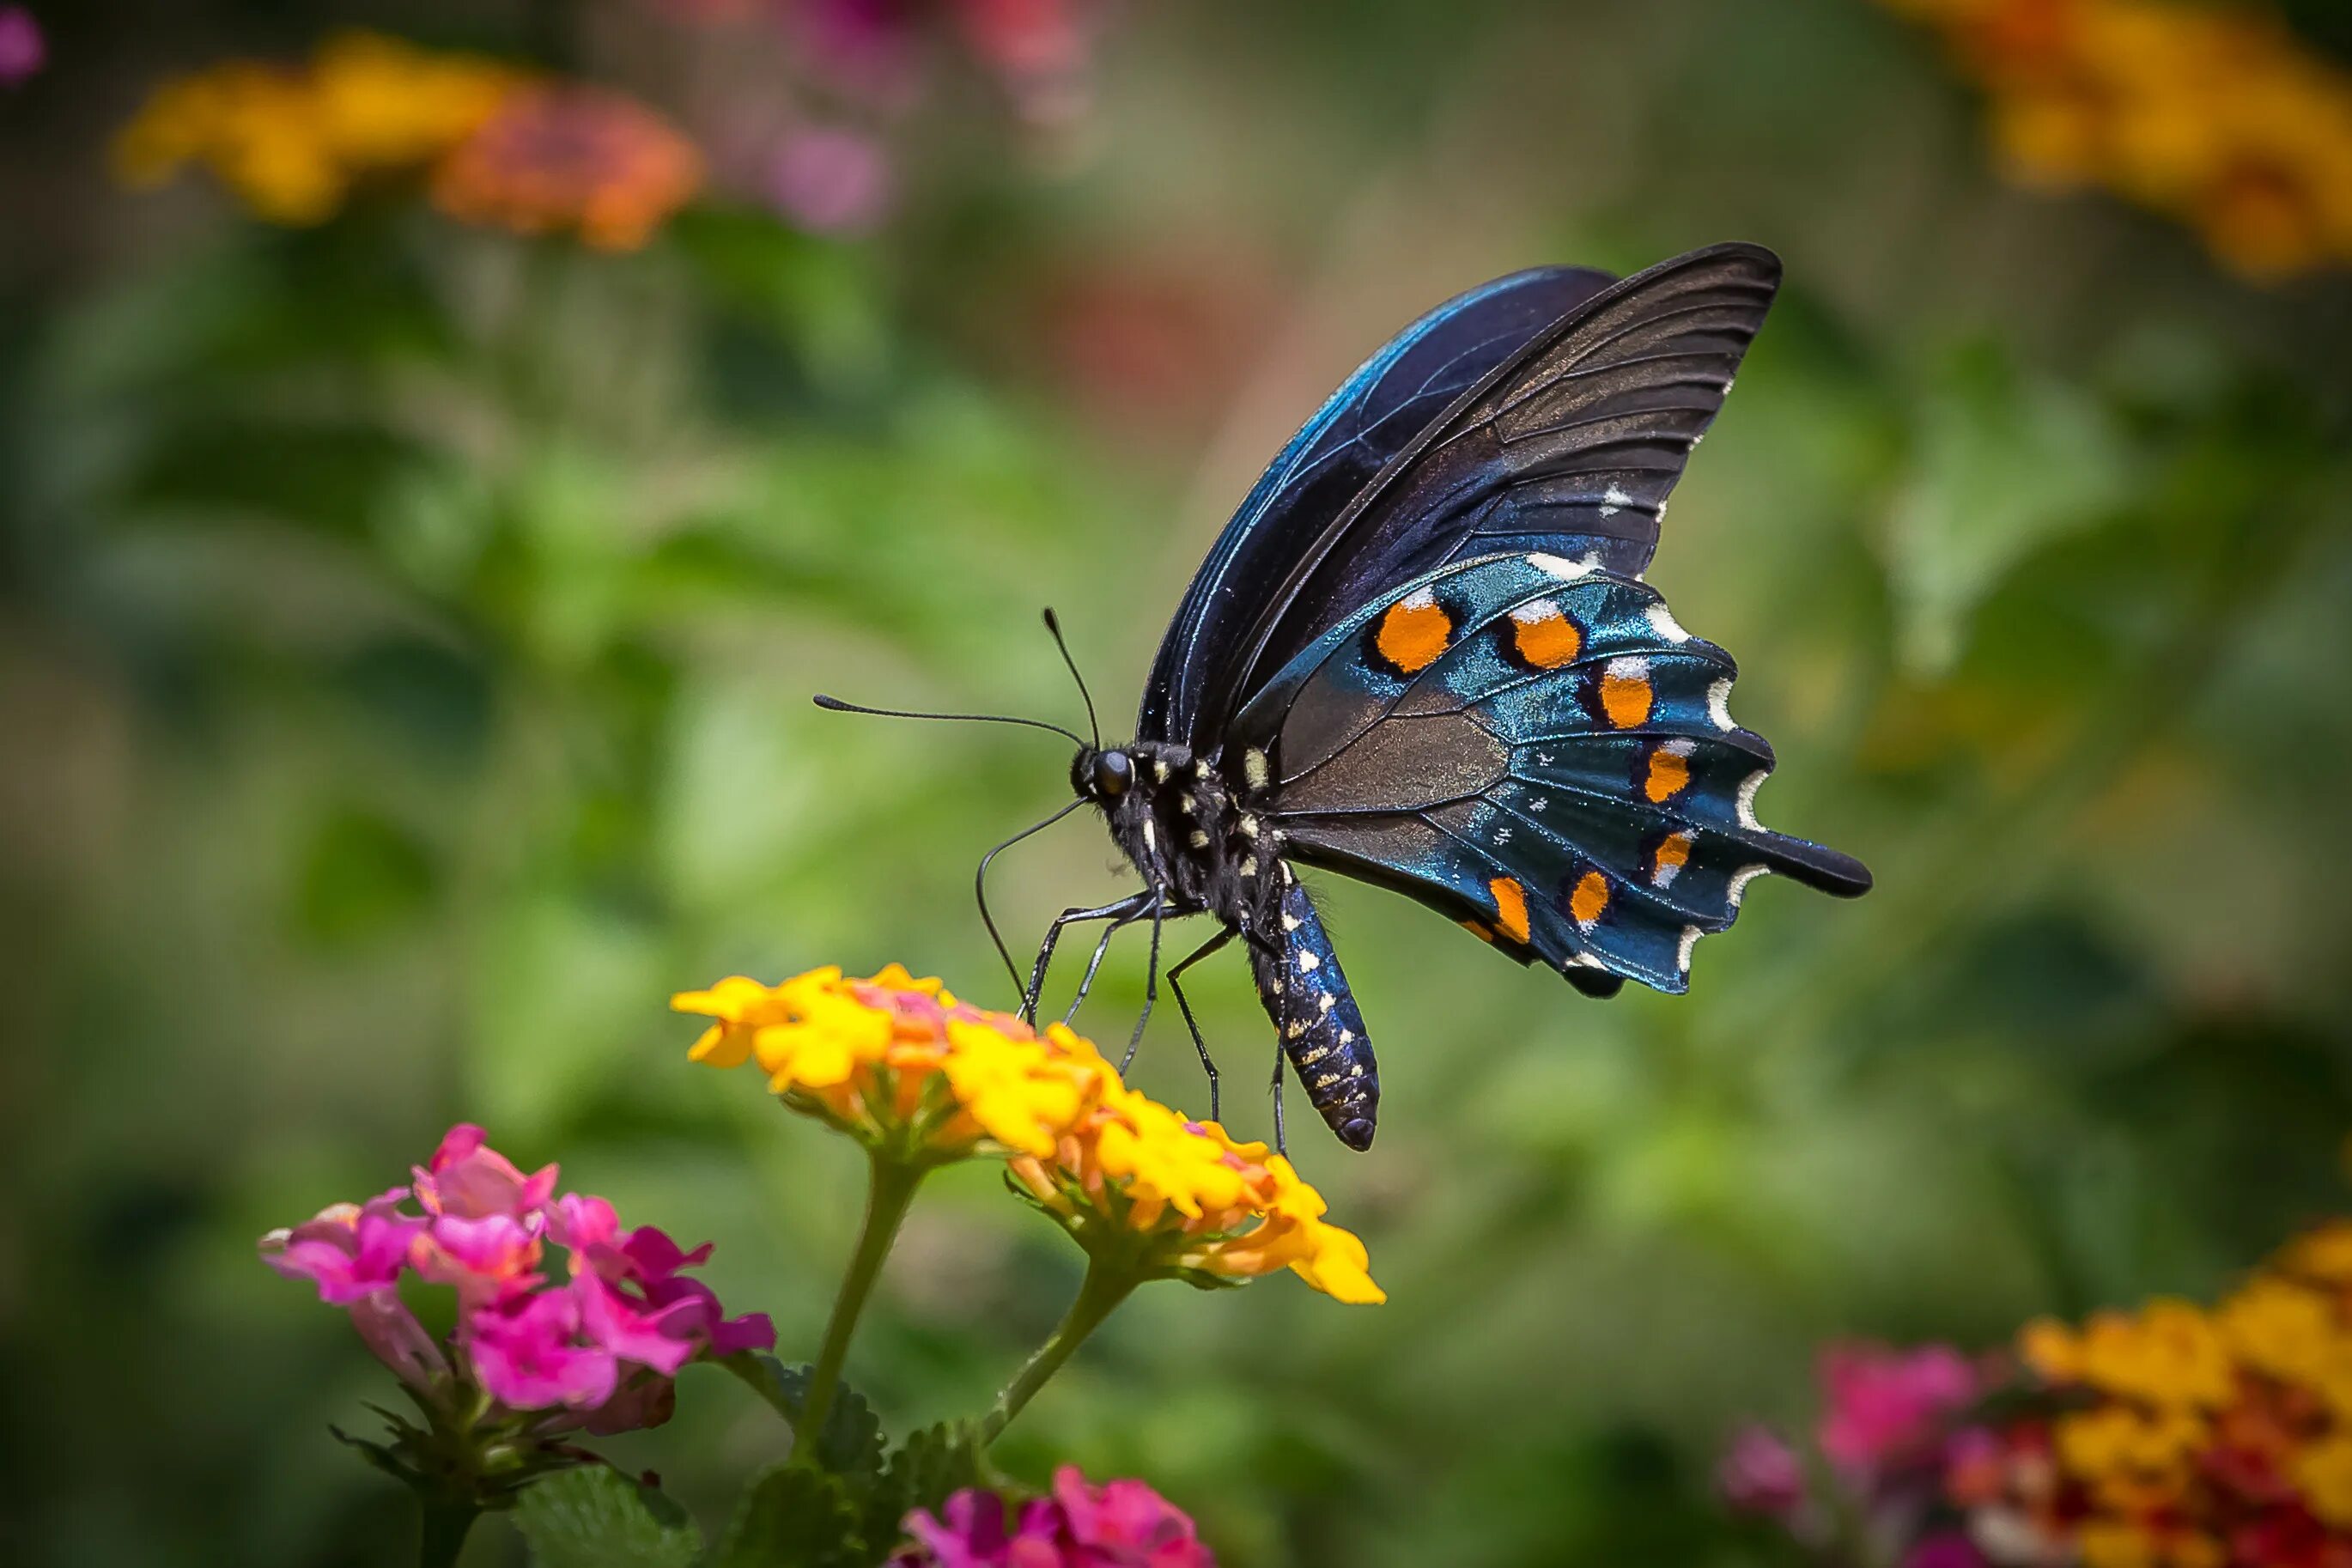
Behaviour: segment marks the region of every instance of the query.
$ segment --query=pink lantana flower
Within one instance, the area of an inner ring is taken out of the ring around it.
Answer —
[[[1831,1460],[1850,1470],[1885,1469],[1936,1457],[1943,1417],[1970,1404],[1980,1393],[1980,1380],[1971,1362],[1948,1346],[1931,1345],[1906,1352],[1873,1344],[1847,1343],[1830,1347],[1823,1355],[1819,1373],[1827,1402],[1818,1433],[1822,1450]]]
[[[619,1378],[615,1352],[584,1335],[578,1301],[569,1291],[558,1289],[520,1297],[473,1315],[469,1347],[473,1365],[483,1388],[501,1404],[517,1410],[563,1408],[584,1411],[603,1405],[613,1396]]]
[[[893,1568],[1216,1568],[1213,1554],[1199,1541],[1192,1520],[1140,1480],[1116,1480],[1099,1488],[1090,1486],[1075,1467],[1064,1467],[1055,1473],[1051,1496],[1017,1505],[992,1491],[967,1489],[950,1496],[938,1517],[920,1510],[908,1515],[903,1527],[914,1543],[893,1559]]]
[[[502,1215],[534,1231],[553,1193],[560,1168],[553,1163],[527,1176],[505,1156],[488,1147],[483,1128],[463,1122],[449,1129],[427,1165],[414,1168],[415,1196],[427,1214],[475,1219]]]
[[[1740,1428],[1724,1452],[1716,1472],[1717,1489],[1726,1505],[1738,1512],[1784,1519],[1793,1514],[1804,1501],[1805,1479],[1802,1460],[1780,1436],[1761,1424]]]
[[[267,1233],[259,1242],[265,1263],[287,1278],[309,1279],[317,1286],[321,1302],[343,1307],[395,1285],[414,1239],[424,1227],[424,1220],[398,1214],[396,1205],[409,1194],[407,1187],[394,1187],[362,1205],[333,1204],[302,1225]]]

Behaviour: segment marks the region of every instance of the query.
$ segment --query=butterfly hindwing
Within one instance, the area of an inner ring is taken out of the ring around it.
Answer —
[[[1468,923],[1523,960],[1631,978],[1669,992],[1685,989],[1692,942],[1731,923],[1748,879],[1776,870],[1840,894],[1864,890],[1868,873],[1845,856],[1761,828],[1753,813],[1754,794],[1774,762],[1769,744],[1731,720],[1727,703],[1736,668],[1727,653],[1686,633],[1645,584],[1585,561],[1526,552],[1459,563],[1427,574],[1349,616],[1301,654],[1236,716],[1229,743],[1265,753],[1270,810],[1285,838],[1285,854],[1396,887]]]

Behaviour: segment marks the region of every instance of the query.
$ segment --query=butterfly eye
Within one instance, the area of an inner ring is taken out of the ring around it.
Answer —
[[[1094,780],[1097,793],[1104,798],[1117,798],[1124,795],[1133,783],[1134,770],[1131,759],[1124,751],[1110,750],[1097,753],[1094,764]]]

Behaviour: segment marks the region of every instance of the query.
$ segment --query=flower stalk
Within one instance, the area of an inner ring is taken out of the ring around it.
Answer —
[[[1136,1270],[1092,1255],[1079,1289],[1060,1322],[999,1396],[982,1426],[982,1442],[992,1442],[1068,1358],[1132,1292],[1144,1277]]]
[[[897,1158],[879,1149],[869,1151],[869,1179],[866,1205],[857,1244],[835,1300],[802,1408],[793,1426],[792,1461],[799,1466],[817,1463],[818,1441],[835,1397],[856,1326],[929,1166],[920,1161]]]

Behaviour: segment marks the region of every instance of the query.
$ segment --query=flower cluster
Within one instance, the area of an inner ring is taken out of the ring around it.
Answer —
[[[1327,1206],[1318,1191],[1299,1178],[1287,1159],[1258,1142],[1235,1143],[1217,1123],[1194,1121],[1114,1082],[1045,1156],[1019,1154],[1010,1163],[1016,1188],[1062,1223],[1090,1254],[1124,1257],[1146,1276],[1167,1275],[1206,1284],[1248,1279],[1287,1268],[1318,1289],[1343,1301],[1376,1304],[1386,1298],[1369,1275],[1367,1251],[1354,1234],[1323,1220]]]
[[[463,221],[532,235],[574,231],[591,247],[611,250],[638,249],[700,187],[702,162],[692,142],[652,110],[619,93],[581,86],[530,85],[509,95],[495,115],[442,158],[433,175],[433,199],[443,211]]]
[[[2014,1361],[1979,1369],[1943,1348],[1828,1362],[1820,1446],[1877,1537],[1876,1554],[1927,1568],[2352,1568],[2352,1222],[2335,1222],[2295,1241],[2214,1308],[2160,1299],[2132,1311],[2101,1311],[2078,1326],[2041,1321],[2021,1332]],[[1825,1546],[1824,1517],[1805,1497],[1801,1466],[1780,1441],[1758,1428],[1741,1436],[1727,1457],[1720,1479],[1733,1505],[1780,1519],[1799,1537]],[[1874,1362],[1880,1371],[1857,1379],[1853,1368]]]
[[[964,1005],[932,981],[892,965],[869,979],[845,979],[838,968],[820,969],[772,986],[739,976],[672,999],[677,1010],[715,1019],[689,1052],[695,1060],[727,1068],[755,1060],[787,1105],[849,1132],[872,1149],[914,1163],[933,1163],[977,1153],[1007,1156],[1015,1188],[1061,1222],[1095,1256],[1115,1254],[1136,1278],[1184,1277],[1202,1283],[1252,1279],[1286,1268],[1343,1301],[1380,1301],[1360,1241],[1322,1219],[1327,1205],[1284,1158],[1259,1143],[1235,1144],[1216,1124],[1197,1122],[1120,1084],[1118,1072],[1091,1043],[1055,1024],[1038,1033],[1021,1018]]]
[[[693,1060],[724,1068],[756,1060],[773,1091],[790,1107],[829,1122],[869,1145],[935,1163],[978,1152],[1046,1153],[1117,1074],[1090,1044],[1057,1024],[1040,1035],[1020,1017],[963,1005],[933,979],[919,979],[894,963],[868,979],[847,979],[837,966],[815,970],[772,986],[739,975],[671,999],[674,1009],[715,1019],[688,1052]]]
[[[548,83],[504,64],[468,55],[431,51],[373,33],[348,33],[331,39],[299,68],[236,59],[171,81],[157,89],[114,142],[118,174],[136,187],[159,185],[192,164],[206,168],[258,218],[292,226],[324,223],[370,184],[424,175],[442,209],[458,219],[531,234],[574,230],[590,245],[611,249],[637,247],[698,188],[700,165],[692,145],[650,110],[614,93]]]
[[[1994,136],[2006,160],[2025,180],[2060,186],[2098,184],[2193,226],[2222,261],[2251,278],[2275,278],[2352,259],[2352,75],[2304,49],[2279,22],[2255,10],[2163,0],[1884,0],[1941,30],[1965,70],[1991,93]]]
[[[669,1414],[672,1379],[687,1361],[773,1346],[774,1332],[764,1314],[728,1319],[709,1289],[682,1272],[708,1259],[709,1245],[687,1252],[654,1226],[624,1231],[611,1205],[600,1197],[555,1193],[555,1165],[527,1174],[487,1144],[480,1127],[454,1126],[410,1185],[394,1188],[362,1205],[336,1204],[306,1223],[262,1237],[263,1259],[283,1275],[314,1283],[321,1300],[346,1309],[365,1342],[444,1424],[525,1426],[535,1438],[575,1427],[604,1434],[658,1424]],[[446,1342],[428,1334],[400,1295],[404,1277],[454,1290],[457,1325]],[[567,1278],[551,1283],[542,1270],[549,1242],[568,1251]]]
[[[1192,1520],[1141,1480],[1117,1480],[1098,1488],[1090,1486],[1074,1466],[1056,1470],[1050,1497],[1014,1502],[992,1490],[966,1489],[949,1497],[938,1515],[920,1510],[908,1516],[905,1528],[914,1544],[892,1558],[891,1568],[1215,1568],[1214,1555],[1198,1540]]]

